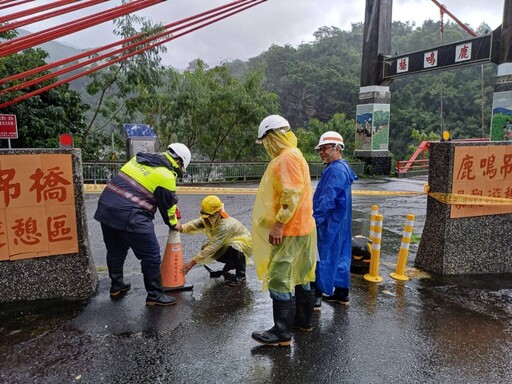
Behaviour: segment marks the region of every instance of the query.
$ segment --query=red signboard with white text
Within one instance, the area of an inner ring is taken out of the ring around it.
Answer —
[[[17,139],[18,135],[16,115],[12,114],[0,114],[0,139]]]

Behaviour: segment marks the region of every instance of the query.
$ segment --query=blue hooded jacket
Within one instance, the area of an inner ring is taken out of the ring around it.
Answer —
[[[346,161],[340,159],[329,163],[322,173],[313,197],[313,215],[315,219],[317,228],[317,240],[319,255],[316,272],[316,286],[324,293],[332,295],[334,287],[350,288],[350,275],[352,226],[352,205],[351,184],[358,178]]]

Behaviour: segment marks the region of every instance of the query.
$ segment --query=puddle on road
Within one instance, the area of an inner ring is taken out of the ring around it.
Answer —
[[[63,323],[77,316],[87,305],[87,301],[80,300],[80,301],[47,300],[38,302],[22,303],[0,304],[0,346],[14,345],[31,340],[47,333],[55,329]]]

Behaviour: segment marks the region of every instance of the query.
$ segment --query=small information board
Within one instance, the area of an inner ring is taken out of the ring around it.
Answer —
[[[123,127],[125,131],[128,138],[127,143],[127,149],[128,159],[135,155],[139,152],[148,153],[156,153],[156,144],[157,136],[154,131],[152,127],[146,124],[124,124]]]
[[[12,114],[0,114],[0,139],[17,139],[18,135],[16,115]]]

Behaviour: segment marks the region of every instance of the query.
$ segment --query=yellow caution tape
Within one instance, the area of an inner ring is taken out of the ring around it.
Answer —
[[[352,194],[358,196],[411,196],[422,195],[426,193],[433,198],[445,204],[456,205],[512,205],[512,198],[499,198],[474,195],[445,193],[428,193],[428,186],[425,186],[425,192],[395,191],[382,191],[360,190],[353,190]],[[219,187],[201,187],[179,186],[176,193],[183,194],[195,194],[246,195],[255,195],[257,192],[257,188],[241,188]],[[104,190],[106,184],[84,184],[84,192],[89,194],[100,193]]]
[[[101,193],[104,189],[106,185],[104,184],[84,184],[84,193]]]
[[[456,205],[512,205],[512,198],[500,198],[490,197],[475,195],[459,194],[443,193],[429,193],[428,195],[441,202],[445,204]]]
[[[401,195],[410,196],[422,195],[425,193],[424,192],[402,191],[381,191],[361,190],[353,190],[351,195],[364,195],[362,196],[371,195],[378,195],[397,196]]]
[[[219,187],[201,187],[179,186],[177,188],[177,193],[182,194],[214,194],[255,195],[257,192],[257,188],[241,188]],[[393,191],[382,191],[360,190],[353,190],[352,195],[364,196],[373,195],[398,196],[400,195],[411,196],[424,194],[424,192]],[[84,184],[84,192],[93,194],[96,193],[101,193],[105,187],[105,184]]]
[[[177,188],[177,193],[186,194],[238,194],[255,195],[257,191],[257,188],[237,188],[215,187],[186,187],[182,186]]]
[[[183,194],[244,194],[255,195],[257,192],[257,188],[241,188],[219,187],[177,187],[177,192]],[[390,191],[376,191],[360,190],[351,191],[353,195],[391,195],[389,196],[398,195],[416,195],[423,194],[423,192]]]

